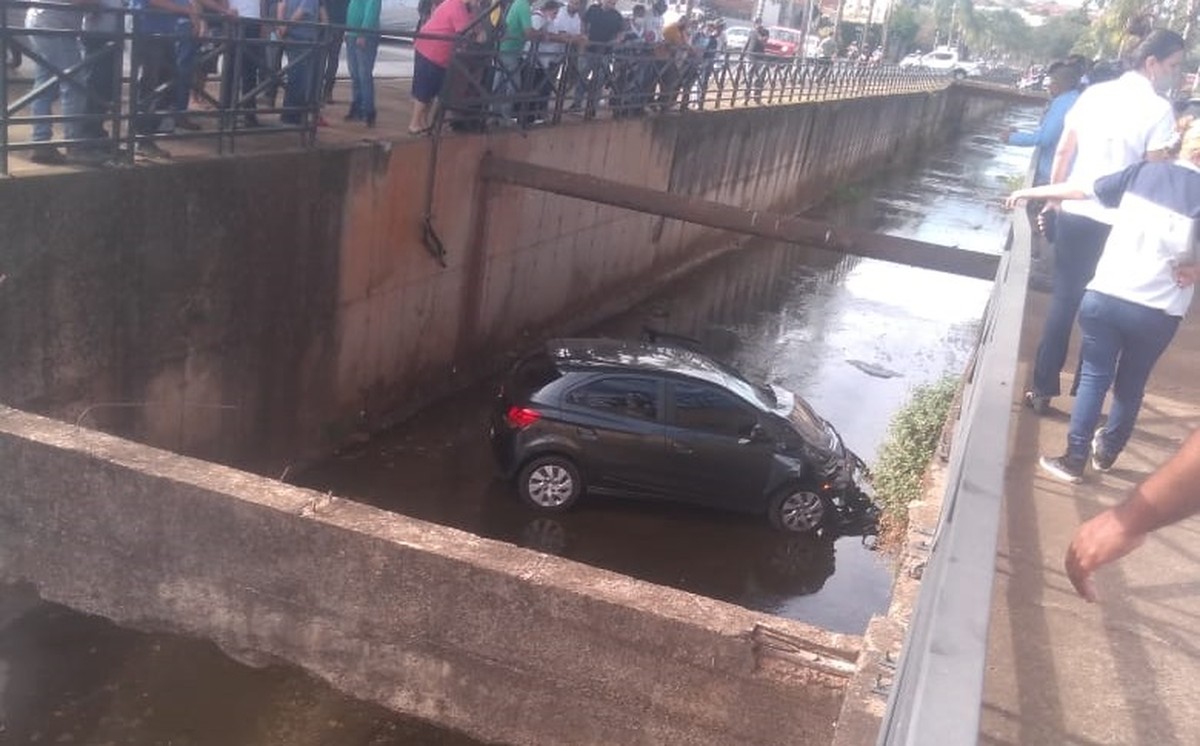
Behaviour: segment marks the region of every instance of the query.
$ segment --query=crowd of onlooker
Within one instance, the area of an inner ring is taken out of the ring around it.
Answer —
[[[649,111],[684,107],[707,94],[715,73],[737,67],[736,94],[742,102],[761,101],[771,68],[792,66],[807,59],[803,49],[784,55],[769,47],[771,32],[758,17],[739,44],[729,43],[725,19],[697,13],[689,15],[671,11],[665,0],[633,5],[627,16],[616,9],[616,0],[597,0],[585,8],[582,0],[512,0],[499,7],[484,0],[443,0],[422,30],[431,37],[417,39],[412,94],[415,104],[408,131],[417,135],[430,130],[433,101],[447,88],[468,80],[496,95],[484,118],[501,125],[527,125],[545,118],[550,101],[562,101],[566,115],[592,116],[603,105],[616,117],[639,116]],[[868,62],[881,60],[881,50],[861,55],[853,44],[839,56],[837,46],[828,36],[820,45],[814,77],[824,77],[835,59]],[[459,60],[454,75],[450,75],[451,59]],[[477,54],[462,54],[464,46]]]
[[[346,118],[375,125],[373,71],[378,42],[380,0],[130,0],[128,8],[134,12],[127,19],[123,0],[71,0],[7,10],[9,26],[35,32],[10,36],[10,66],[19,66],[25,56],[34,56],[34,88],[41,91],[29,106],[34,117],[50,117],[55,100],[59,102],[66,153],[51,144],[53,124],[43,121],[34,123],[32,141],[47,144],[32,149],[31,160],[45,164],[104,162],[115,146],[104,126],[119,104],[121,66],[128,48],[121,33],[128,27],[137,53],[130,56],[132,85],[138,102],[130,126],[137,135],[138,154],[154,158],[170,157],[149,135],[201,129],[189,111],[207,105],[224,112],[237,112],[236,126],[249,129],[262,126],[256,111],[262,98],[272,110],[281,102],[280,125],[300,126],[316,98],[331,102],[343,43],[351,76],[352,96]],[[220,71],[220,100],[210,97],[204,81]]]
[[[352,89],[344,119],[374,127],[377,118],[374,71],[380,40],[381,0],[69,0],[7,10],[9,25],[43,32],[10,36],[11,65],[20,65],[23,47],[35,56],[33,116],[47,118],[58,101],[65,152],[53,144],[51,122],[34,123],[32,159],[39,163],[104,162],[117,144],[106,129],[121,96],[121,64],[130,46],[119,31],[131,31],[131,96],[137,100],[131,123],[138,155],[154,158],[170,157],[152,136],[201,129],[194,111],[208,107],[219,111],[224,127],[260,128],[260,105],[278,115],[280,125],[299,127],[325,124],[319,106],[331,102],[343,47]],[[539,0],[421,0],[412,79],[413,110],[407,131],[416,136],[431,131],[433,104],[452,85],[485,93],[475,107],[474,125],[528,125],[546,118],[551,100],[561,102],[559,114],[591,116],[603,106],[619,117],[684,106],[707,93],[713,73],[737,66],[736,94],[743,101],[760,100],[772,66],[789,65],[804,57],[782,57],[768,49],[771,34],[758,18],[741,43],[730,47],[723,18],[671,11],[665,0],[634,5],[628,15],[617,10],[616,0]],[[829,65],[838,52],[828,39],[821,47],[819,62]],[[205,82],[214,74],[221,80],[214,98]]]

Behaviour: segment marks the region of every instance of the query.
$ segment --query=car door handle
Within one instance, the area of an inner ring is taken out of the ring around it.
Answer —
[[[675,451],[680,453],[689,454],[694,453],[693,449],[685,444],[678,441],[672,441],[672,446]]]
[[[577,427],[577,434],[582,438],[586,440],[598,440],[598,435],[595,429],[584,427]]]

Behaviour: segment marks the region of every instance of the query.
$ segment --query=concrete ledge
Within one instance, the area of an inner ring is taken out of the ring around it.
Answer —
[[[297,664],[350,694],[490,740],[517,743],[807,743],[829,743],[861,641],[540,554],[6,408],[0,411],[0,577],[34,583],[42,597],[125,624],[202,636],[235,653],[253,652]]]

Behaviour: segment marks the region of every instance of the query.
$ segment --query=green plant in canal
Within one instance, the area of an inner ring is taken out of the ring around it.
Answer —
[[[892,418],[887,439],[872,470],[875,498],[883,513],[884,533],[890,535],[903,531],[906,522],[908,504],[921,497],[926,473],[959,386],[959,376],[947,375],[937,382],[920,386],[915,389],[909,402]]]

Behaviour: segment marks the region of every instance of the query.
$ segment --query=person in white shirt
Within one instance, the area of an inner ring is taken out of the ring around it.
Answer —
[[[1102,254],[1080,304],[1079,321],[1083,337],[1079,385],[1068,432],[1066,453],[1060,457],[1042,457],[1040,466],[1058,479],[1079,483],[1089,458],[1095,471],[1108,471],[1131,437],[1151,370],[1170,342],[1193,297],[1193,286],[1200,272],[1196,254],[1197,222],[1200,218],[1200,121],[1194,121],[1185,133],[1178,161],[1140,161],[1117,173],[1103,176],[1087,189],[1067,183],[1018,190],[1010,197],[1010,204],[1026,198],[1066,199],[1076,203],[1090,199],[1111,211],[1112,227]],[[1105,425],[1096,430],[1104,398],[1112,387],[1112,405]]]
[[[1176,139],[1174,113],[1170,103],[1162,96],[1178,79],[1184,55],[1184,40],[1176,33],[1160,28],[1148,34],[1133,56],[1136,67],[1115,80],[1089,86],[1067,114],[1052,169],[1050,183],[1065,182],[1086,190],[1098,177],[1117,172],[1144,159],[1163,159]],[[1025,403],[1040,415],[1048,412],[1050,399],[1061,393],[1059,378],[1066,358],[1072,328],[1086,285],[1091,279],[1108,236],[1114,212],[1093,199],[1064,203],[1056,221],[1053,295],[1035,361],[1031,388],[1025,394]]]
[[[553,79],[549,74],[552,66],[561,53],[562,42],[549,41],[552,32],[554,20],[560,13],[561,7],[559,0],[546,0],[531,15],[531,27],[536,37],[525,43],[524,54],[529,76],[527,81],[528,89],[536,95],[535,99],[528,104],[527,112],[523,117],[525,125],[545,119],[548,100],[553,89],[552,84]]]
[[[562,91],[570,91],[575,84],[577,75],[575,61],[577,56],[573,53],[585,40],[582,30],[581,0],[567,0],[549,24],[550,41],[543,41],[542,46],[550,56],[547,71],[547,78],[551,85],[558,85]]]

